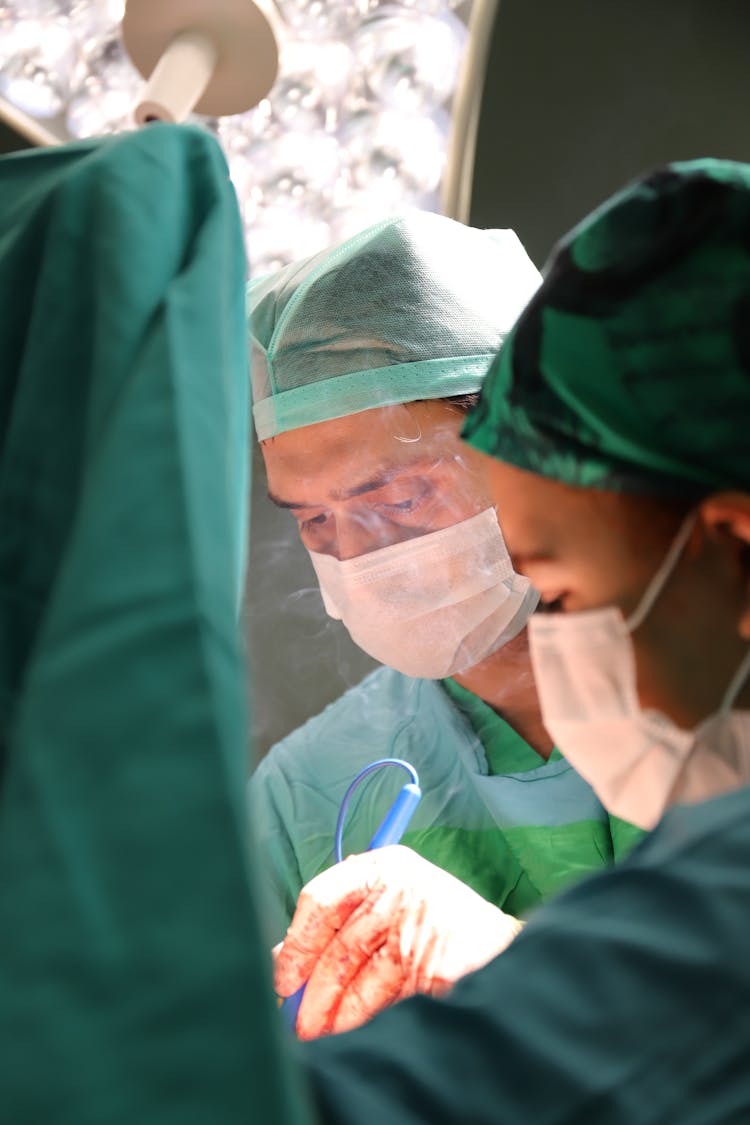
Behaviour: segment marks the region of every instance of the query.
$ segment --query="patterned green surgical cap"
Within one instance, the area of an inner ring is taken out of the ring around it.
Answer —
[[[483,386],[481,401],[466,422],[463,437],[479,449],[520,468],[573,485],[662,496],[693,496],[724,488],[750,489],[750,165],[707,159],[660,168],[614,196],[563,239],[548,262],[543,283],[504,342]]]

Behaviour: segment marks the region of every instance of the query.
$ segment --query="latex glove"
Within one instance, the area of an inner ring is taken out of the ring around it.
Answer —
[[[460,881],[403,846],[394,845],[349,858],[314,878],[301,892],[296,912],[282,944],[274,949],[276,993],[285,998],[308,982],[296,1022],[298,1037],[305,1039],[355,1028],[385,1006],[418,992],[440,996],[467,972],[480,967],[506,948],[522,927],[522,923],[493,906]]]

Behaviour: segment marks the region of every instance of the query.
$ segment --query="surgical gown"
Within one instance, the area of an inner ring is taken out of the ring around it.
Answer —
[[[194,130],[155,126],[142,133],[6,158],[0,162],[0,970],[0,1120],[8,1125],[242,1125],[305,1120],[294,1077],[286,1066],[248,872],[244,778],[246,716],[237,611],[244,551],[248,408],[242,234],[225,163],[214,140]]]
[[[750,787],[701,805],[675,808],[623,863],[576,886],[540,910],[506,952],[488,966],[460,982],[445,1001],[415,998],[388,1010],[357,1031],[302,1044],[298,1049],[312,1081],[321,1120],[330,1125],[385,1121],[397,1125],[625,1125],[746,1125],[750,1120],[750,958],[747,953],[750,918]]]
[[[269,941],[280,941],[292,917],[301,886],[334,862],[333,841],[339,803],[356,773],[373,760],[388,756],[406,759],[417,769],[424,795],[401,842],[468,884],[484,897],[516,916],[523,916],[556,891],[623,856],[643,834],[636,828],[608,815],[589,786],[555,750],[546,762],[486,703],[451,680],[441,682],[411,678],[382,667],[272,749],[260,765],[250,783],[251,816],[261,841],[265,923]],[[363,852],[405,779],[401,770],[383,770],[363,783],[345,823],[344,852]]]

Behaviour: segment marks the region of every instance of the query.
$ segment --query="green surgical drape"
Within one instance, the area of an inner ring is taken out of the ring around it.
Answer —
[[[244,253],[237,207],[222,156],[211,138],[193,129],[158,126],[128,136],[17,155],[0,161],[0,952],[0,1120],[11,1125],[221,1125],[302,1120],[301,1102],[283,1057],[266,952],[259,941],[249,872],[243,792],[247,722],[237,613],[244,555],[248,428]]]

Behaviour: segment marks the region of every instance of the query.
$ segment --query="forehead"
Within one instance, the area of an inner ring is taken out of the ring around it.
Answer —
[[[595,555],[601,565],[620,566],[628,560],[640,559],[670,540],[677,516],[665,511],[649,498],[564,484],[486,457],[484,462],[487,483],[494,503],[502,514],[503,533],[508,547],[520,566],[538,557],[560,559]]]
[[[498,505],[502,504],[506,539],[515,540],[519,546],[526,546],[531,541],[556,538],[573,523],[587,517],[591,504],[590,492],[580,489],[574,489],[530,472],[516,468],[487,456],[484,463],[489,486]]]
[[[435,401],[383,407],[285,432],[263,442],[262,449],[270,486],[275,491],[293,482],[309,481],[328,484],[382,469],[398,470],[452,452],[464,454],[465,448],[459,441],[458,434],[463,420],[460,413],[443,402]]]

